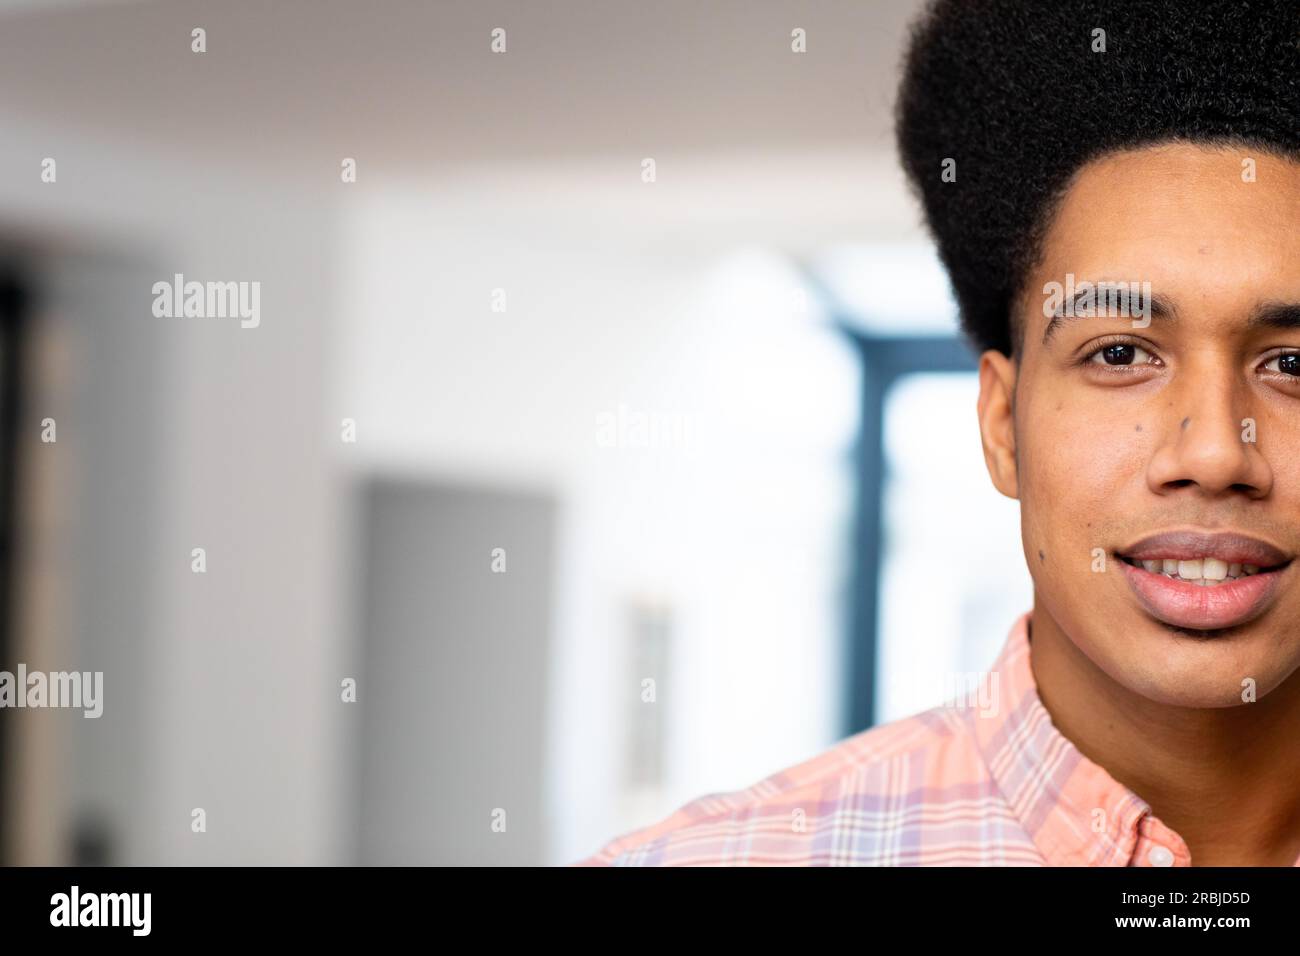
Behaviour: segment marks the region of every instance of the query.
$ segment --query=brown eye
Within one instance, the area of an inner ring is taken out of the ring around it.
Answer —
[[[1288,353],[1276,357],[1265,364],[1265,369],[1281,372],[1290,375],[1300,377],[1300,353]]]
[[[1126,366],[1149,363],[1152,357],[1150,353],[1140,347],[1130,343],[1116,343],[1102,347],[1090,357],[1090,361],[1096,364],[1103,364],[1113,366]]]

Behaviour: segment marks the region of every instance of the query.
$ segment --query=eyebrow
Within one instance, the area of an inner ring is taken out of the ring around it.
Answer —
[[[1247,328],[1251,330],[1269,329],[1292,330],[1300,329],[1300,303],[1264,303],[1254,309],[1247,321]],[[1171,300],[1158,294],[1152,294],[1150,298],[1151,318],[1176,319],[1176,310]],[[1095,287],[1098,295],[1104,293],[1110,296],[1132,315],[1129,299],[1129,290],[1122,286],[1114,288],[1104,283],[1097,283]],[[1050,319],[1041,343],[1046,346],[1054,334],[1064,323],[1093,316],[1075,314],[1068,315],[1059,312]],[[1076,304],[1084,293],[1075,295]]]
[[[1266,303],[1257,307],[1248,320],[1247,327],[1251,329],[1295,329],[1300,328],[1300,303]]]
[[[1087,318],[1130,318],[1137,315],[1129,286],[1124,283],[1092,282],[1094,301],[1104,299],[1108,302],[1114,302],[1120,311],[1128,314],[1115,316],[1079,314],[1077,307],[1070,309],[1071,315],[1059,309],[1051,318],[1045,330],[1041,345],[1048,345],[1052,337],[1064,323]],[[1152,319],[1176,319],[1176,309],[1172,300],[1153,292],[1147,299]],[[1088,293],[1083,290],[1076,293],[1070,305],[1077,305]]]

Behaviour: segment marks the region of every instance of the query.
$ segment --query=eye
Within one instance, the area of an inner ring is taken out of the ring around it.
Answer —
[[[1264,369],[1300,377],[1300,353],[1285,353],[1277,356],[1265,363]]]
[[[1098,349],[1088,357],[1088,361],[1093,364],[1116,366],[1127,366],[1153,364],[1154,356],[1149,352],[1136,344],[1123,342],[1117,342],[1108,344]],[[1297,374],[1300,374],[1300,355],[1297,355]]]

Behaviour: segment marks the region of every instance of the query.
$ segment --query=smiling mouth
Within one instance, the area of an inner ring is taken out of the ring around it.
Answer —
[[[1155,619],[1174,628],[1198,631],[1218,631],[1249,622],[1264,613],[1277,597],[1284,574],[1293,561],[1291,556],[1270,544],[1239,534],[1184,531],[1157,534],[1113,554],[1120,560],[1126,582],[1143,608]]]
[[[1150,573],[1200,586],[1216,586],[1260,573],[1272,573],[1286,564],[1263,568],[1255,564],[1229,563],[1215,557],[1203,557],[1187,559],[1169,558],[1139,560],[1122,555],[1117,555],[1121,561]]]

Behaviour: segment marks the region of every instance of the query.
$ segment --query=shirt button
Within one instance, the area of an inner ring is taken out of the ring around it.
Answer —
[[[1167,867],[1172,865],[1174,861],[1174,853],[1166,847],[1161,845],[1155,845],[1148,851],[1148,861],[1151,866],[1162,867]]]

